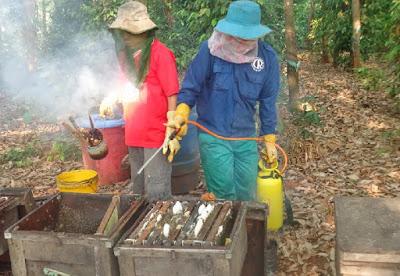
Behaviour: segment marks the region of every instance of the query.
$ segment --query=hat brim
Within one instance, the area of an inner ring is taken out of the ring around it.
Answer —
[[[264,25],[246,26],[230,22],[225,19],[221,19],[218,23],[215,28],[217,31],[236,37],[243,39],[250,40],[251,40],[260,38],[273,31],[270,28]]]
[[[148,19],[144,19],[139,21],[126,20],[121,20],[118,18],[108,27],[111,29],[118,29],[134,34],[140,34],[153,29],[157,28],[157,26],[152,20]]]

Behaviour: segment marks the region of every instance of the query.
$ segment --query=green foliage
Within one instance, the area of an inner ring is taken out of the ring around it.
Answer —
[[[47,158],[48,161],[58,161],[56,160],[65,161],[75,161],[80,160],[81,156],[81,152],[80,148],[77,144],[70,141],[60,140],[58,140],[53,142],[51,150]]]
[[[81,13],[81,8],[82,4],[87,3],[92,1],[88,0],[58,0],[56,1],[52,1],[52,7],[50,15],[51,23],[49,27],[49,31],[46,37],[44,37],[44,45],[43,53],[47,53],[47,51],[51,53],[56,53],[60,48],[64,47],[66,43],[72,40],[77,34],[81,32],[85,18],[85,14]]]
[[[386,41],[385,45],[389,50],[385,57],[392,63],[391,71],[392,73],[389,80],[391,84],[389,90],[389,94],[394,97],[398,96],[400,93],[400,0],[394,0],[392,6],[390,10],[390,19],[386,29],[389,35],[389,39]],[[398,98],[397,102],[400,111],[400,101]]]
[[[174,51],[177,61],[178,67],[183,71],[193,58],[196,53],[201,42],[208,39],[217,23],[221,19],[226,15],[230,0],[195,0],[191,1],[181,0],[172,1],[158,0],[147,0],[147,6],[151,17],[159,27],[157,34],[161,41]],[[279,51],[284,50],[284,17],[283,2],[276,0],[271,2],[264,0],[257,0],[262,9],[263,23],[269,26],[274,31],[265,38],[273,47]],[[116,15],[118,8],[125,0],[108,0],[110,1],[88,2],[82,6],[82,11],[86,18],[84,22],[85,29],[103,29],[112,22]]]
[[[315,111],[311,110],[312,111],[307,111],[299,112],[296,114],[295,123],[299,125],[306,126],[320,126],[322,125],[319,113]]]
[[[323,124],[319,113],[314,106],[316,99],[314,96],[309,96],[307,95],[299,99],[299,108],[298,108],[292,112],[293,118],[292,120],[294,124],[298,126],[300,130],[300,134],[304,139],[308,139],[313,137],[312,127],[321,127]]]
[[[362,67],[357,69],[356,68],[356,72],[364,89],[368,90],[369,91],[375,91],[383,87],[384,85],[385,77],[386,77],[385,73],[382,69],[376,68],[372,68]]]
[[[393,0],[382,0],[378,1],[374,0],[364,0],[362,3],[362,12],[361,17],[362,27],[361,50],[363,55],[365,59],[372,55],[386,51],[385,43],[389,38],[389,33],[386,29],[391,19],[392,15],[388,12],[393,4]]]
[[[24,167],[28,166],[32,164],[32,158],[35,157],[40,157],[40,150],[37,142],[30,142],[32,143],[28,143],[25,147],[21,148],[17,147],[11,148],[4,153],[5,154],[0,155],[0,163],[5,164],[3,163],[11,162],[14,166],[19,167]]]
[[[315,5],[317,6],[316,17],[312,23],[313,28],[310,36],[314,41],[316,48],[321,50],[322,47],[321,42],[323,38],[327,39],[329,51],[333,58],[335,65],[340,64],[349,64],[350,62],[348,53],[351,51],[352,25],[351,16],[351,2],[348,0],[323,0],[319,3]]]
[[[397,138],[400,138],[400,129],[394,129],[392,130],[388,130],[382,133],[382,137],[386,140],[393,140]]]
[[[85,15],[85,19],[83,23],[85,30],[94,30],[105,29],[115,18],[117,14],[118,7],[127,0],[110,0],[108,1],[88,1],[80,6],[80,11]]]
[[[301,0],[303,1],[294,1],[294,6],[296,34],[297,40],[297,46],[300,48],[305,48],[308,46],[306,45],[309,29],[308,22],[310,14],[311,2],[311,0]],[[279,20],[284,24],[284,17]],[[282,6],[282,13],[284,12]]]

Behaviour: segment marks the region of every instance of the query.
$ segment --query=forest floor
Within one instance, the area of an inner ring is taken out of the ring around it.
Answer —
[[[400,116],[392,112],[392,101],[383,91],[366,91],[354,74],[333,67],[329,64],[321,64],[304,53],[300,75],[302,96],[306,96],[313,109],[311,116],[297,116],[297,124],[293,124],[293,117],[281,106],[281,134],[279,140],[289,154],[289,167],[284,176],[287,193],[292,202],[296,226],[286,226],[281,233],[277,234],[279,249],[278,275],[328,275],[334,273],[334,247],[335,235],[334,212],[334,197],[339,195],[382,197],[400,196]],[[76,159],[77,152],[73,145],[64,141],[69,135],[60,125],[48,122],[26,105],[20,104],[0,90],[0,187],[31,187],[36,197],[56,193],[55,176],[61,172],[82,167],[81,161],[63,161]],[[111,190],[122,189],[126,182],[115,186]]]
[[[334,261],[335,227],[334,218],[334,197],[339,196],[382,197],[396,197],[400,195],[400,115],[394,113],[393,102],[384,91],[366,91],[355,74],[338,69],[333,68],[331,64],[323,64],[306,54],[301,57],[302,63],[300,74],[301,96],[307,99],[321,120],[320,125],[314,124],[319,121],[314,116],[310,116],[295,125],[289,114],[281,108],[281,115],[284,125],[280,140],[286,147],[289,154],[290,166],[284,177],[288,195],[292,203],[296,225],[292,227],[286,226],[279,236],[279,275],[331,275],[335,274]]]

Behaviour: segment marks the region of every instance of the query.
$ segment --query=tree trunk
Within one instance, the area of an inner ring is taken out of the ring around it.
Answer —
[[[42,0],[42,34],[43,38],[45,38],[47,34],[47,2],[46,0]]]
[[[27,51],[27,65],[30,72],[36,70],[37,64],[38,45],[37,36],[37,32],[35,23],[36,21],[36,0],[22,0],[23,5],[24,9],[24,16],[25,14],[24,23],[22,29],[22,33],[24,44],[25,42],[25,47]]]
[[[293,110],[296,106],[298,100],[299,88],[299,82],[298,67],[296,66],[298,63],[296,43],[296,39],[294,23],[293,4],[293,0],[284,0],[285,14],[285,32],[286,46],[287,72],[289,92],[289,108]]]
[[[353,58],[353,67],[356,68],[361,66],[360,44],[361,29],[360,8],[360,0],[352,0],[352,8],[353,30],[352,46]]]
[[[329,63],[329,59],[328,46],[328,39],[325,34],[322,39],[322,63]]]
[[[314,0],[310,0],[310,4],[308,17],[307,22],[307,32],[306,45],[309,50],[311,48],[311,44],[312,42],[309,36],[312,30],[312,22],[314,18],[315,12],[315,4]]]

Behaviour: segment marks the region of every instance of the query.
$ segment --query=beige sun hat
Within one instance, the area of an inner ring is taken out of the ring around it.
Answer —
[[[110,29],[118,29],[126,31],[133,34],[139,34],[152,29],[157,28],[157,26],[150,18],[148,14],[146,6],[140,2],[136,1],[129,1],[120,6],[118,10],[117,17],[114,22],[110,25]]]

